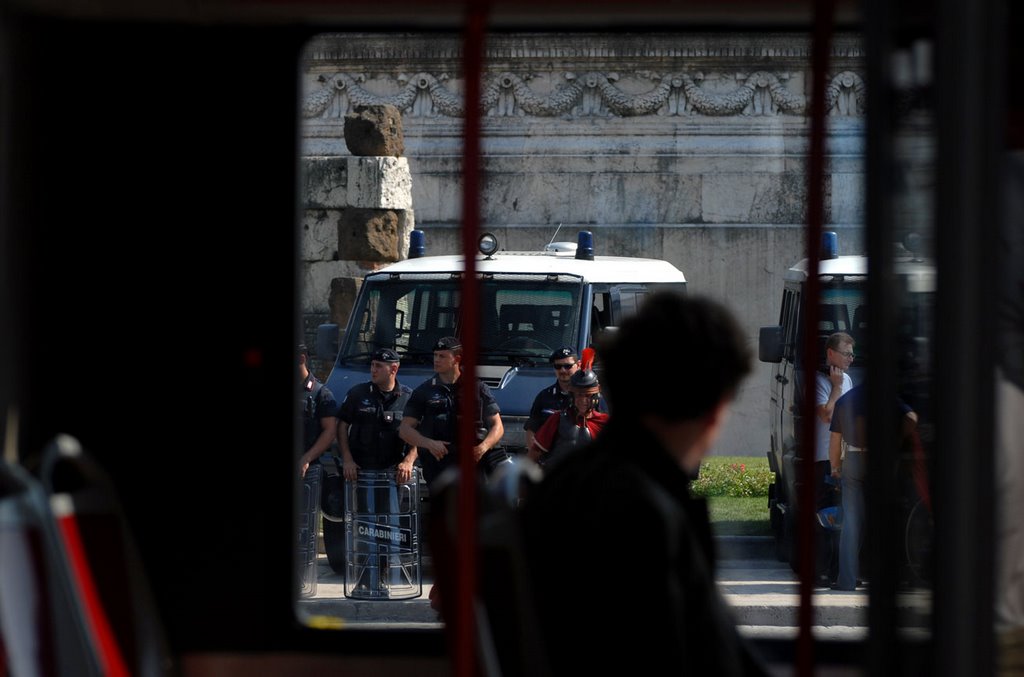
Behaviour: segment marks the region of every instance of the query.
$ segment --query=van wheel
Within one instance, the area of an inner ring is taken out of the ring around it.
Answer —
[[[344,575],[346,566],[345,555],[346,524],[342,521],[334,521],[324,516],[323,521],[323,530],[324,546],[330,567],[337,574]]]

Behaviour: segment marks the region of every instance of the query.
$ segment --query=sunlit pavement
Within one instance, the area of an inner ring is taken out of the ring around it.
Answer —
[[[754,547],[748,550],[752,557],[739,558],[743,549],[725,548],[726,558],[719,562],[718,581],[725,599],[732,607],[740,632],[751,637],[785,638],[796,637],[800,591],[798,578],[788,565],[773,558],[761,558],[762,551]],[[428,599],[432,583],[425,575],[422,581],[422,594],[417,598],[372,600],[345,598],[344,577],[331,569],[325,556],[320,555],[318,563],[318,579],[315,596],[299,600],[299,608],[312,625],[327,627],[346,627],[437,628],[442,626]],[[868,595],[866,590],[846,592],[823,589],[814,591],[812,599],[815,611],[813,633],[819,639],[841,638],[854,639],[864,638],[866,631]],[[915,626],[926,627],[931,595],[926,591],[905,591],[898,596],[897,605],[904,625],[912,630]]]

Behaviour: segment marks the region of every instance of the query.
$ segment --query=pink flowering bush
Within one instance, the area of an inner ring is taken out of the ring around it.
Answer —
[[[712,457],[707,458],[702,462],[698,478],[691,485],[691,491],[695,496],[710,497],[720,496],[739,497],[755,497],[768,495],[768,487],[773,483],[774,478],[768,467],[767,458],[743,457],[741,461],[734,457]]]

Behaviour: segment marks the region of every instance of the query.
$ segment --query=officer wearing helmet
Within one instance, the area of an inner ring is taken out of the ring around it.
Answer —
[[[524,424],[527,451],[531,448],[535,435],[542,425],[554,414],[561,412],[572,404],[572,395],[570,384],[572,376],[579,371],[580,365],[576,350],[567,346],[556,350],[549,356],[549,362],[555,371],[556,381],[538,393],[533,402],[529,416]],[[598,411],[607,413],[608,410],[603,396],[599,396]]]
[[[589,443],[599,434],[608,419],[608,414],[599,410],[601,402],[601,391],[599,379],[592,367],[594,352],[592,348],[586,348],[579,368],[573,373],[569,380],[571,403],[559,412],[552,414],[538,430],[528,451],[529,458],[543,465],[555,457],[563,454],[570,449]]]

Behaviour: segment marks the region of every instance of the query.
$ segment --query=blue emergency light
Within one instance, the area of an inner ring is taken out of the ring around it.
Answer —
[[[822,233],[822,240],[820,256],[822,260],[838,258],[838,242],[837,233],[833,231],[828,231]]]
[[[576,259],[585,260],[594,260],[593,236],[592,232],[588,231],[579,231],[575,256]]]
[[[411,259],[418,258],[424,256],[426,252],[425,243],[425,232],[421,230],[415,229],[410,233],[410,242],[408,254],[408,258]]]

